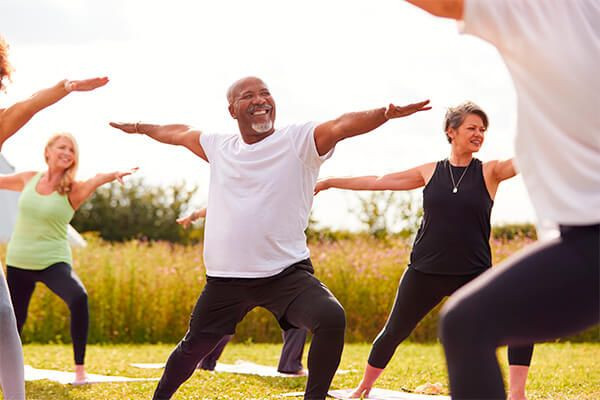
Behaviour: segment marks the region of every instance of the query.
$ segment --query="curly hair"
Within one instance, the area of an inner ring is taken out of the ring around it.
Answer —
[[[5,90],[4,80],[5,78],[10,81],[13,69],[11,65],[8,60],[8,50],[9,46],[1,35],[0,38],[0,90]]]
[[[451,107],[447,110],[444,121],[444,129],[448,142],[451,144],[452,140],[447,133],[450,128],[457,129],[462,125],[467,115],[472,114],[478,115],[483,120],[484,128],[487,129],[489,123],[487,115],[480,107],[471,101],[467,101],[455,107]]]

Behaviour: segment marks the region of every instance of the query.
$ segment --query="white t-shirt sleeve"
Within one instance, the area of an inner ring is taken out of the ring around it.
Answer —
[[[308,167],[317,168],[332,155],[334,150],[333,148],[327,153],[321,156],[318,153],[316,146],[314,135],[314,131],[316,126],[316,122],[309,122],[304,124],[291,126],[288,133],[296,154]]]
[[[465,0],[463,20],[460,28],[463,33],[471,34],[479,37],[502,49],[510,47],[512,38],[520,34],[524,27],[522,24],[528,19],[525,15],[531,12],[531,5],[527,5],[531,0]]]
[[[218,140],[221,136],[217,134],[211,133],[201,133],[199,140],[202,147],[207,157],[209,162],[212,160],[215,150],[217,146]]]

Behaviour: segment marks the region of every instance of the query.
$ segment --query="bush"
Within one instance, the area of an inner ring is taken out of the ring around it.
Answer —
[[[101,238],[108,241],[116,241],[121,242],[134,239],[151,240],[163,240],[175,243],[197,243],[203,239],[203,229],[193,228],[186,230],[177,224],[176,220],[189,206],[190,200],[198,188],[186,189],[182,183],[166,187],[152,186],[145,185],[142,179],[130,180],[123,186],[116,183],[98,189],[92,196],[75,214],[72,224],[79,232],[98,232]]]
[[[420,195],[415,196],[413,192],[381,191],[373,191],[366,194],[360,194],[356,196],[359,203],[359,207],[349,209],[350,213],[356,216],[363,225],[369,234],[378,239],[385,239],[390,234],[394,233],[407,238],[412,236],[418,229],[423,213],[421,202]]]
[[[533,240],[537,240],[537,233],[535,225],[528,223],[524,223],[520,224],[512,224],[496,225],[492,227],[492,238],[495,239],[509,241],[511,240],[525,238]]]

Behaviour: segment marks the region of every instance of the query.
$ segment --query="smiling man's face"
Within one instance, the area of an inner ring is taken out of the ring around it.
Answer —
[[[232,117],[238,121],[238,125],[243,138],[246,142],[251,143],[259,141],[274,132],[275,111],[276,111],[275,103],[265,83],[260,79],[253,77],[248,77],[240,80],[233,84],[228,93],[229,105],[229,110]]]

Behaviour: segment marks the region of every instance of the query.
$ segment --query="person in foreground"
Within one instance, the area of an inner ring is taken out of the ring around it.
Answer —
[[[305,371],[302,364],[302,359],[307,333],[304,329],[291,328],[282,332],[283,344],[277,369],[278,372],[285,374],[300,375],[304,375]],[[200,361],[197,367],[206,370],[211,371],[215,370],[218,359],[220,358],[226,346],[233,337],[233,335],[225,335],[218,343],[215,348]],[[178,218],[176,222],[186,228],[195,221],[206,217],[207,208],[195,210],[185,217]]]
[[[235,82],[227,92],[230,116],[237,120],[240,134],[218,135],[202,133],[185,125],[154,125],[142,123],[110,123],[114,127],[129,133],[141,133],[163,143],[183,146],[209,163],[211,172],[205,233],[204,254],[207,282],[192,313],[188,332],[169,357],[165,370],[154,394],[156,400],[169,399],[183,382],[190,377],[199,361],[214,348],[224,335],[234,334],[236,324],[254,307],[261,306],[273,313],[284,330],[294,327],[312,331],[313,337],[308,356],[308,377],[305,399],[324,400],[339,363],[344,343],[345,315],[342,307],[330,291],[314,276],[304,233],[313,199],[313,189],[322,163],[330,157],[337,142],[344,139],[369,132],[391,119],[407,116],[426,109],[427,101],[401,107],[393,105],[369,111],[345,114],[334,120],[320,124],[307,123],[275,129],[276,106],[265,82],[255,77],[246,77]]]
[[[429,163],[403,171],[381,176],[368,176],[348,178],[332,178],[319,181],[315,188],[315,192],[333,188],[357,190],[410,190],[423,187],[423,218],[415,239],[408,266],[400,282],[394,304],[385,326],[374,341],[362,381],[350,397],[368,396],[375,382],[391,359],[398,345],[407,338],[424,316],[448,296],[490,268],[492,264],[491,250],[489,242],[491,229],[490,220],[494,198],[500,183],[516,174],[512,160],[501,161],[495,160],[483,163],[473,156],[482,148],[488,126],[488,118],[485,112],[472,102],[466,102],[447,110],[444,123],[444,132],[450,145],[450,155],[447,159]],[[516,368],[529,368],[533,346],[509,346],[508,355],[511,372]],[[514,392],[524,392],[525,380],[512,384],[518,385]]]
[[[531,246],[459,290],[444,307],[441,322],[441,337],[446,354],[452,398],[457,399],[505,399],[505,390],[494,350],[501,345],[518,345],[555,339],[581,331],[600,322],[600,121],[597,98],[600,88],[600,77],[597,72],[598,50],[600,46],[600,3],[596,0],[435,0],[407,0],[437,16],[462,20],[464,32],[478,36],[496,47],[506,63],[515,85],[518,104],[518,116],[515,159],[539,218],[560,224],[560,239]]]
[[[52,136],[45,147],[44,154],[48,169],[43,172],[25,172],[0,176],[0,189],[12,190],[21,192],[15,229],[7,246],[7,280],[19,332],[21,333],[27,317],[28,306],[37,282],[41,282],[66,302],[71,314],[71,335],[73,343],[75,367],[75,383],[85,383],[86,377],[84,363],[89,318],[88,311],[87,293],[81,281],[72,268],[72,255],[67,239],[67,227],[75,212],[86,199],[101,185],[116,180],[122,182],[122,178],[134,172],[130,171],[99,174],[87,181],[74,181],[80,159],[75,139],[69,133],[59,133]]]
[[[4,272],[0,262],[0,384],[5,400],[25,400],[25,391],[22,347],[19,335],[7,285],[5,281]],[[6,108],[0,108],[0,152],[6,141],[16,133],[38,112],[63,98],[73,91],[87,91],[95,89],[106,84],[109,80],[106,77],[75,81],[63,80],[54,86],[40,91],[28,99],[16,103]],[[8,45],[0,35],[0,91],[5,91],[5,82],[10,80],[13,69],[8,59]]]

